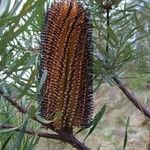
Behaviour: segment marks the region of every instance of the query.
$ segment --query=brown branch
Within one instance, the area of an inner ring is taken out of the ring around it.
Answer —
[[[23,113],[23,114],[27,113],[27,109],[22,107],[18,102],[14,100],[9,96],[3,92],[4,91],[0,89],[0,95],[1,95],[13,106],[19,110],[19,112]],[[32,119],[42,124],[41,120],[40,122],[35,116],[33,117],[32,118]]]
[[[25,130],[25,134],[26,133],[30,135],[36,135],[36,133],[39,137],[52,138],[50,139],[55,139],[59,140],[59,138],[60,140],[59,135],[55,134],[51,134],[46,132],[38,132],[37,130],[37,132],[30,129],[26,129],[28,130]],[[2,125],[4,126],[0,126],[0,129],[8,129],[15,128],[15,126],[11,125]],[[13,131],[21,131],[21,128],[18,128]]]
[[[28,113],[27,109],[23,107],[16,101],[11,98],[11,97],[4,93],[4,91],[0,89],[0,95],[1,95],[13,106],[19,110],[19,112],[23,113],[24,114]],[[48,125],[46,124],[45,124],[41,121],[35,116],[31,117],[32,119],[42,124],[43,125]],[[49,125],[49,129],[50,128],[54,131],[55,131],[54,128]]]
[[[129,92],[123,84],[117,77],[113,77],[113,79],[121,90],[126,96],[136,107],[137,108],[142,112],[143,112],[145,116],[147,116],[150,120],[150,112],[137,98]]]
[[[37,135],[37,136],[49,139],[53,139],[58,140],[69,143],[70,144],[75,148],[78,150],[91,150],[87,147],[73,136],[74,135],[67,134],[69,133],[54,134],[49,133],[45,132],[38,132],[37,130],[37,132],[30,129],[28,129],[24,131],[26,132],[24,133],[31,135]],[[15,126],[9,125],[4,125],[0,127],[0,128],[4,129],[8,129],[15,128]],[[17,132],[21,131],[21,128],[17,128],[19,129],[15,129],[14,131],[19,131]]]
[[[19,111],[23,113],[27,113],[27,110],[21,106],[14,100],[12,100],[12,98],[7,95],[0,89],[0,95],[1,95],[10,103],[11,103],[12,106],[16,107]]]
[[[70,144],[78,150],[91,150],[87,147],[81,142],[71,134],[64,132],[57,132],[52,126],[48,125],[49,128],[54,131],[58,133],[59,134],[52,134],[44,132],[40,132],[37,134],[39,137],[43,137],[51,139],[62,140],[60,141],[66,142]],[[14,100],[9,96],[7,95],[0,89],[0,95],[1,95],[16,108],[22,113],[24,114],[28,113],[27,109],[22,107],[18,102]],[[25,133],[32,135],[36,134],[36,132],[32,130],[26,130]],[[40,123],[45,126],[48,124],[45,124],[36,118],[36,116],[33,116],[32,119]],[[5,125],[1,127],[0,128],[4,128],[6,129],[10,128],[14,128],[14,126],[10,125]],[[17,129],[14,131],[19,131],[22,129]]]

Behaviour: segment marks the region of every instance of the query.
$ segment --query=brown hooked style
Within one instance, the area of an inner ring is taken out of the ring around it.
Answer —
[[[41,78],[43,71],[47,69],[47,76],[45,81],[40,92],[41,108],[41,116],[48,120],[52,120],[51,124],[56,130],[67,131],[71,130],[75,127],[83,127],[87,126],[90,122],[92,117],[93,107],[93,88],[92,81],[93,83],[92,70],[93,57],[92,52],[92,45],[91,41],[92,37],[92,25],[89,12],[79,3],[75,0],[60,0],[53,3],[46,15],[44,28],[41,37],[41,47],[42,45],[40,64],[40,78]]]

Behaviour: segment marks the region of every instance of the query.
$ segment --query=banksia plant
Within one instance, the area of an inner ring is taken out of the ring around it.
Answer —
[[[60,0],[53,3],[47,13],[45,19],[45,23],[43,31],[41,37],[41,47],[42,45],[40,64],[40,78],[44,70],[47,70],[47,76],[42,87],[40,92],[41,106],[41,116],[48,120],[52,120],[51,125],[57,130],[65,131],[69,131],[73,129],[73,127],[83,127],[87,126],[90,122],[92,117],[93,105],[92,65],[92,45],[91,41],[92,35],[92,25],[89,12],[79,3],[75,0]]]

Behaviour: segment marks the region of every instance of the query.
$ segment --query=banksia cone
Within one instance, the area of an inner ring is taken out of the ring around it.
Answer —
[[[88,125],[91,120],[93,108],[93,97],[92,74],[92,48],[91,41],[92,31],[92,27],[89,13],[84,7],[75,0],[60,0],[54,3],[48,11],[45,19],[45,23],[41,38],[42,47],[40,63],[40,78],[43,71],[47,69],[47,76],[42,88],[40,92],[41,106],[41,116],[48,120],[53,120],[51,124],[55,129],[60,130],[68,131],[75,127],[83,127]]]

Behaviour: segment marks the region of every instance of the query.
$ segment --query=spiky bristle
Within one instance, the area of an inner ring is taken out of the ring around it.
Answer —
[[[41,104],[41,116],[49,120],[54,120],[52,124],[56,129],[62,130],[66,130],[74,127],[86,126],[90,122],[92,114],[93,108],[93,97],[92,74],[92,46],[91,42],[92,32],[92,26],[89,13],[82,5],[75,1],[61,0],[59,2],[55,2],[48,11],[45,20],[45,25],[41,37],[42,49],[41,54],[40,67],[41,73],[43,70],[47,70],[47,77],[42,88],[40,92]]]

